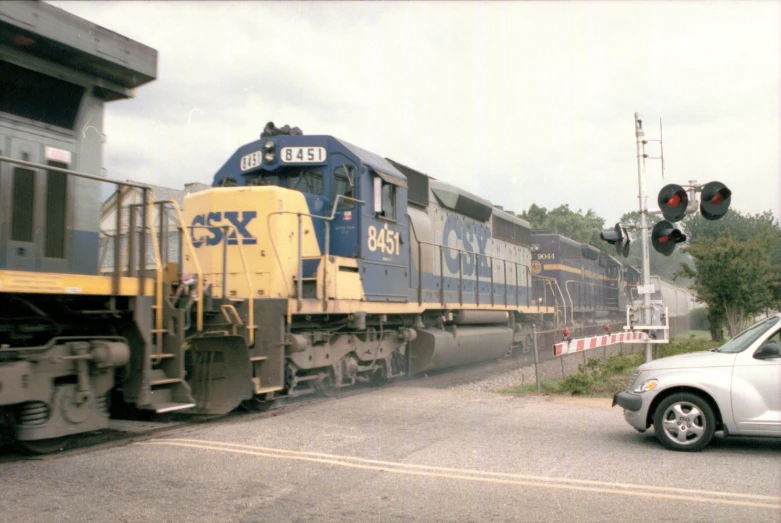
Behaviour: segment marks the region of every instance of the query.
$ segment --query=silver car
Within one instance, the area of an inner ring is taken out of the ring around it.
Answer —
[[[640,432],[645,432],[652,424],[658,440],[672,450],[695,451],[706,448],[716,431],[723,431],[724,435],[781,437],[781,314],[775,314],[753,325],[718,348],[710,351],[685,354],[660,359],[641,365],[630,382],[628,390],[614,394],[613,404],[623,407],[626,421]]]

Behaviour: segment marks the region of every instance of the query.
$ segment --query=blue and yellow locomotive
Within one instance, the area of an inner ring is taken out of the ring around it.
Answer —
[[[473,194],[331,136],[309,136],[287,126],[279,129],[269,122],[260,139],[240,147],[214,176],[213,188],[185,197],[185,219],[190,231],[183,271],[195,275],[213,305],[203,312],[203,330],[237,332],[235,345],[230,348],[195,339],[192,343],[192,361],[227,360],[210,353],[231,352],[230,360],[247,364],[240,372],[252,380],[253,396],[261,399],[396,377],[530,350],[532,316],[554,314],[551,305],[533,298],[533,287],[542,283],[531,275],[530,224]]]

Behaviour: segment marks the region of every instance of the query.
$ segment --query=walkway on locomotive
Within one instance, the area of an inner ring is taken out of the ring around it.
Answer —
[[[251,271],[253,297],[287,298],[296,302],[293,311],[304,313],[340,312],[413,313],[432,308],[460,308],[467,304],[474,308],[551,313],[550,309],[532,301],[528,223],[493,208],[489,202],[331,136],[306,136],[298,134],[275,134],[239,147],[213,178],[214,189],[186,196],[185,212],[200,265],[217,298],[222,296],[222,273],[225,266],[226,295],[236,298],[248,297],[250,289],[243,281],[236,250],[241,242]],[[237,228],[241,241],[220,229],[228,223]],[[193,272],[193,265],[185,259],[185,272]]]

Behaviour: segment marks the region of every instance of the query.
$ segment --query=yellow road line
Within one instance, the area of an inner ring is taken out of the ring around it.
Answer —
[[[364,463],[453,473],[482,475],[516,479],[532,480],[548,482],[558,482],[635,489],[651,490],[714,496],[734,497],[772,501],[781,501],[781,496],[773,496],[690,489],[677,488],[625,483],[618,483],[592,480],[519,474],[455,468],[384,461],[355,457],[313,452],[299,451],[238,444],[217,441],[183,438],[171,438],[164,441],[170,441],[231,447],[268,452],[354,461]]]
[[[337,459],[311,456],[331,456],[324,454],[290,451],[199,440],[172,439],[170,440],[152,440],[136,444],[143,445],[160,445],[175,446],[280,459],[330,464],[350,468],[390,472],[400,474],[458,479],[491,483],[614,494],[642,497],[745,506],[758,508],[781,509],[781,504],[761,503],[757,502],[648,492],[650,488],[644,485],[632,486],[641,490],[622,490],[618,488],[602,488],[594,486],[586,486],[559,484],[555,482],[600,484],[606,486],[625,488],[629,485],[562,478],[546,478],[542,481],[524,481],[516,479],[503,479],[493,476],[537,478],[533,476],[527,476],[471,470],[451,469],[429,466],[367,460],[346,456],[332,456]],[[759,496],[744,494],[701,491],[694,491],[702,494],[776,500],[780,498],[768,496]],[[682,492],[686,490],[660,487],[655,488]],[[373,464],[351,463],[347,460],[360,461]],[[435,472],[435,470],[447,471],[451,470],[458,473]],[[248,449],[265,449],[263,451]],[[228,448],[232,446],[241,448]]]

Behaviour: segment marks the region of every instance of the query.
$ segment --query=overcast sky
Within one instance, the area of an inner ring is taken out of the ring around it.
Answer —
[[[655,208],[657,191],[667,183],[722,181],[733,190],[732,208],[752,213],[770,210],[781,217],[780,2],[473,2],[387,3],[357,2],[65,2],[50,3],[158,50],[158,79],[138,89],[134,100],[108,103],[103,132],[108,135],[103,160],[109,176],[180,188],[186,182],[210,182],[214,173],[239,146],[256,139],[267,121],[298,126],[307,134],[330,134],[464,188],[512,210],[521,211],[535,203],[549,209],[565,203],[575,210],[592,209],[610,224],[639,205],[633,113],[643,113],[647,139],[659,139],[659,118],[664,123],[665,178],[657,161],[647,162],[648,203]],[[648,154],[658,156],[658,143],[649,143]]]

